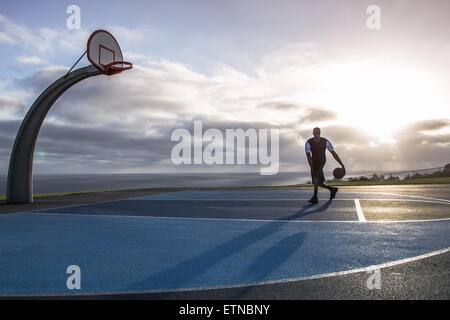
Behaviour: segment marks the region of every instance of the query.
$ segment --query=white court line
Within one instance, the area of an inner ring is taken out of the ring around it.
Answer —
[[[361,192],[354,192],[356,193],[375,194],[386,195],[399,196],[411,198],[427,199],[432,200],[436,200],[448,203],[450,204],[450,200],[444,199],[434,198],[430,197],[416,196],[408,195],[393,193],[374,192],[367,192],[363,191]],[[348,192],[346,193],[350,193],[352,192]]]
[[[363,213],[362,209],[360,205],[359,199],[354,199],[356,209],[358,216],[359,221],[362,222],[366,222],[366,220]]]
[[[176,198],[159,198],[151,199],[149,195],[148,199],[143,197],[142,197],[123,199],[121,199],[125,201],[130,200],[155,201],[262,201],[281,201],[285,202],[290,201],[306,201],[310,198],[299,198],[295,199],[291,198],[275,198],[273,199],[267,198],[262,199],[256,198],[235,199],[231,198],[200,198],[196,199],[188,198],[184,199]],[[436,199],[428,198],[431,200],[418,199],[384,198],[369,198],[360,200],[367,201],[396,201],[423,202],[427,203],[450,204],[447,200]],[[336,198],[331,201],[352,201],[355,199],[336,199]],[[330,201],[326,198],[320,198],[317,200]],[[121,201],[119,200],[113,200],[116,201]],[[79,206],[78,204],[74,206]],[[46,208],[42,210],[47,210]]]
[[[450,204],[450,200],[430,197],[407,195],[395,193],[377,192],[369,191],[365,191],[349,192],[343,191],[339,194],[357,193],[382,195],[397,196],[412,198],[414,198],[418,201],[425,200],[424,202],[428,202],[427,199],[431,202],[441,201],[447,203],[445,204]],[[242,200],[240,199],[236,199],[230,198],[232,199],[150,199],[153,200]],[[407,201],[407,199],[362,199],[365,200],[403,200]],[[264,198],[267,200],[310,200],[308,199],[270,199]],[[188,192],[189,190],[185,191],[177,191],[166,193],[161,193],[164,194],[172,194]],[[266,189],[269,191],[273,190],[278,191],[285,191],[285,189],[276,189],[276,187],[273,189]],[[132,197],[134,198],[121,199],[124,200],[134,200],[142,197]],[[289,189],[286,191],[305,191],[303,190]],[[155,195],[143,196],[144,197],[157,196],[161,194],[154,194]],[[250,189],[250,191],[266,191],[264,190],[258,190]],[[207,190],[208,192],[212,191],[216,192],[222,190]],[[336,200],[348,200],[346,199],[333,199]],[[226,191],[236,191],[234,190],[223,190]],[[244,200],[254,200],[252,199],[241,199]],[[263,200],[261,199],[254,199],[257,200]],[[413,199],[409,201],[414,201]]]
[[[288,219],[284,220],[280,219],[276,220],[271,219],[233,218],[219,218],[197,217],[183,217],[161,216],[130,215],[92,214],[65,213],[53,212],[24,212],[21,214],[45,215],[52,216],[61,215],[66,216],[89,217],[104,217],[116,219],[136,218],[141,219],[149,219],[184,220],[193,220],[216,221],[229,222],[227,221],[258,222],[267,222],[272,223],[272,222],[285,224],[288,223],[343,223],[360,223],[360,221],[352,220],[294,220]],[[367,221],[367,223],[378,224],[405,223],[411,223],[445,221],[450,221],[450,218],[442,218],[440,219],[414,220],[389,220]]]

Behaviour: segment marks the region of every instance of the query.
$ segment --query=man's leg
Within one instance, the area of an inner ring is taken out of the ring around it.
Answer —
[[[313,197],[308,201],[313,204],[314,204],[318,203],[317,192],[318,194],[318,189],[320,181],[319,178],[313,175],[312,177],[314,186],[314,193]]]
[[[324,188],[330,190],[331,190],[332,187],[327,185],[326,186],[323,182],[318,185],[322,188]]]
[[[318,188],[320,185],[320,181],[319,177],[315,177],[314,182],[314,197],[317,197],[318,192]]]
[[[330,192],[330,200],[334,199],[336,194],[338,190],[338,188],[337,187],[333,187],[326,185],[323,183],[322,182],[319,186],[323,188],[325,188],[329,190]]]
[[[318,203],[318,187],[323,185],[324,180],[323,168],[325,164],[326,163],[318,162],[313,162],[313,166],[314,170],[311,170],[312,180],[313,178],[314,190],[314,194],[312,198],[308,201],[314,204]]]

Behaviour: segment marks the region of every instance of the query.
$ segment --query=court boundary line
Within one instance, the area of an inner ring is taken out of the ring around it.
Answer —
[[[431,197],[416,196],[406,195],[393,193],[377,192],[373,192],[363,191],[358,193],[373,194],[392,195],[408,197],[413,198],[418,198],[425,199],[442,201],[447,203],[450,204],[450,200],[444,199],[435,198]],[[350,193],[352,192],[348,192],[346,193]]]
[[[150,219],[154,218],[159,219],[172,219],[185,220],[228,221],[237,221],[250,222],[254,221],[259,222],[269,222],[292,223],[303,223],[301,222],[313,223],[317,222],[324,223],[362,223],[358,220],[353,221],[349,220],[298,220],[288,219],[284,220],[278,219],[279,220],[267,219],[266,220],[260,219],[245,219],[223,218],[192,217],[179,217],[157,216],[150,216],[122,215],[114,215],[86,214],[70,213],[48,212],[26,212],[24,213],[28,214],[55,215],[61,215],[76,216],[80,217],[84,216],[93,217],[100,217],[129,218],[143,218]],[[391,220],[367,221],[364,223],[406,223],[423,222],[446,221],[450,220],[450,218],[441,218],[437,219],[417,220]]]
[[[306,198],[290,199],[292,198],[262,199],[255,198],[245,199],[233,199],[229,198],[221,199],[217,198],[207,199],[152,199],[132,198],[127,199],[121,199],[124,201],[305,201],[310,200]],[[365,201],[404,201],[432,203],[436,203],[441,204],[450,205],[450,202],[447,202],[447,200],[439,199],[429,200],[423,199],[425,200],[419,199],[398,199],[394,198],[390,199],[391,198],[371,199],[373,198],[365,199],[360,199],[358,200]],[[336,198],[331,201],[352,201],[355,199],[336,199]],[[317,199],[327,202],[332,200],[322,198]],[[116,201],[121,201],[119,200],[113,200]],[[102,201],[98,203],[103,203]]]
[[[366,220],[363,213],[359,200],[360,199],[354,199],[354,201],[358,217],[360,223],[361,222],[366,222]]]
[[[404,197],[413,198],[424,199],[441,201],[450,204],[450,200],[430,197],[416,196],[407,195],[395,193],[378,192],[364,191],[353,192],[349,191],[341,191],[340,194],[347,193],[355,193],[372,194],[376,194],[396,196],[400,196]],[[237,191],[235,190],[230,189],[227,189],[223,190],[186,190],[170,192],[171,193],[177,193],[190,192],[195,191],[193,192],[205,191],[209,192],[226,191]],[[308,190],[300,189],[277,189],[273,188],[275,189],[268,189],[268,190],[289,191],[306,191]],[[241,190],[244,191],[265,191],[267,190],[256,189],[251,189],[247,190]],[[133,198],[128,198],[128,200],[136,199],[139,197],[135,197]],[[345,199],[333,199],[336,200],[347,200]],[[158,200],[160,199],[156,199],[154,200]],[[161,199],[164,200],[166,199]]]

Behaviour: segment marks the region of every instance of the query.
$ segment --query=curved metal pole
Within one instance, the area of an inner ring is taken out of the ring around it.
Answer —
[[[45,90],[35,101],[26,115],[17,134],[11,155],[8,174],[6,200],[9,203],[33,203],[32,173],[34,150],[37,137],[41,126],[46,115],[54,103],[64,92],[77,83],[91,76],[96,76],[102,74],[92,65],[78,69],[58,79]]]

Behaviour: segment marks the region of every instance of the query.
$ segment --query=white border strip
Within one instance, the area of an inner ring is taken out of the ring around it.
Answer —
[[[366,222],[366,220],[361,207],[360,204],[359,199],[354,199],[356,209],[359,221],[362,222]]]

